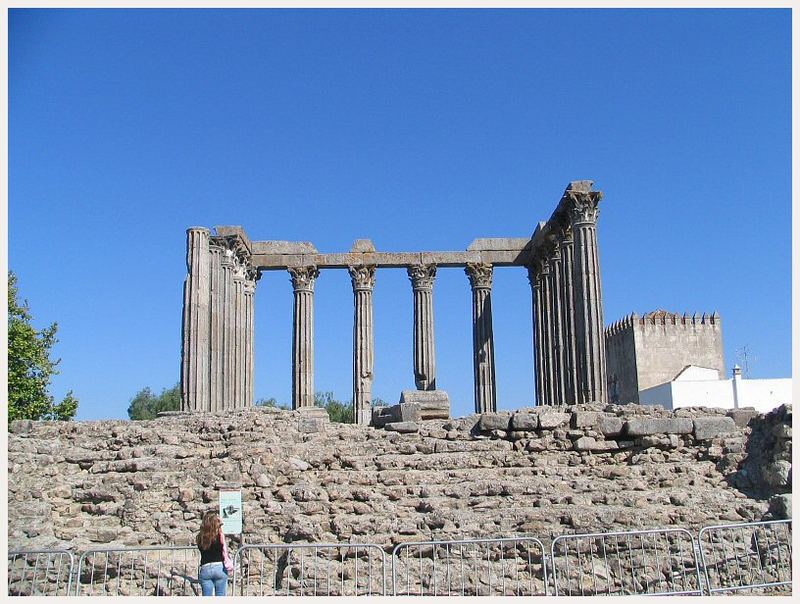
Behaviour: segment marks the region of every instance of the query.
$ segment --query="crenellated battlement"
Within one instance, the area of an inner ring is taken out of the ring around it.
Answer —
[[[611,324],[606,327],[606,337],[612,337],[636,326],[646,331],[648,327],[663,326],[672,326],[683,329],[721,329],[721,318],[717,310],[710,314],[704,313],[700,314],[696,312],[690,315],[686,311],[683,315],[662,310],[657,310],[640,315],[634,312]]]

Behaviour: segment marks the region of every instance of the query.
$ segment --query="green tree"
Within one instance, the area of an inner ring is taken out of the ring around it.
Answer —
[[[60,359],[50,360],[51,349],[57,342],[57,322],[39,331],[31,325],[33,318],[26,300],[18,301],[17,276],[12,272],[8,272],[8,422],[19,419],[46,420],[69,420],[76,416],[78,401],[70,390],[60,403],[54,404],[54,398],[47,392],[52,376],[60,373],[57,369]]]
[[[139,391],[130,401],[128,412],[129,418],[133,420],[147,420],[156,418],[158,413],[164,411],[175,411],[180,410],[181,406],[180,385],[179,383],[168,389],[163,389],[159,395],[155,395],[148,386]]]
[[[325,408],[330,418],[331,422],[344,423],[353,423],[353,414],[352,403],[343,403],[335,399],[333,391],[315,392],[315,406]]]
[[[267,398],[269,399],[261,398],[255,402],[255,406],[260,407],[259,406],[276,408],[285,410],[289,410],[290,406],[279,403],[274,397]]]

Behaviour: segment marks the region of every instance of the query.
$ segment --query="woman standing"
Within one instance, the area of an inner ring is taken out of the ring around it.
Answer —
[[[197,535],[196,542],[201,554],[200,568],[198,577],[200,582],[203,596],[209,596],[213,595],[222,596],[226,595],[226,590],[229,570],[232,570],[230,561],[227,557],[227,550],[221,522],[219,516],[216,512],[207,512],[203,518],[200,529]]]

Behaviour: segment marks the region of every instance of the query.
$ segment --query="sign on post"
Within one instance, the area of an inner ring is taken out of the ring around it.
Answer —
[[[223,533],[227,535],[238,535],[242,533],[243,518],[242,511],[242,498],[240,489],[220,489],[219,496],[219,515],[223,525]]]

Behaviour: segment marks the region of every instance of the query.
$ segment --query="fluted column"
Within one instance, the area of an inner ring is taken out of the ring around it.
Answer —
[[[414,320],[413,355],[415,383],[418,390],[436,390],[435,346],[434,337],[432,290],[436,272],[436,266],[432,264],[420,264],[408,267],[408,274],[412,283],[414,299]]]
[[[238,261],[233,275],[234,285],[234,348],[233,387],[234,397],[233,404],[233,408],[237,409],[242,406],[243,392],[243,368],[244,346],[243,338],[244,334],[244,315],[243,311],[244,301],[244,269]]]
[[[492,274],[493,265],[481,263],[467,263],[465,271],[468,276],[472,290],[474,394],[475,413],[496,412],[496,397],[491,298]]]
[[[541,281],[541,311],[540,315],[542,322],[541,328],[542,342],[541,348],[542,358],[542,404],[551,405],[555,404],[554,397],[553,351],[552,332],[552,314],[550,288],[550,269],[547,259],[541,257],[538,261],[538,271]]]
[[[245,353],[244,376],[244,406],[253,406],[254,396],[254,298],[256,283],[260,276],[257,270],[253,268],[248,268],[244,286],[245,308]]]
[[[603,195],[599,192],[567,191],[571,202],[571,221],[574,243],[574,271],[573,276],[575,307],[576,352],[578,359],[580,402],[600,401],[607,402],[606,368],[602,303],[596,224],[598,213],[598,204]]]
[[[223,331],[224,309],[224,279],[221,261],[223,249],[217,245],[210,245],[211,269],[210,328],[210,361],[209,376],[210,380],[209,387],[210,393],[209,410],[213,412],[223,410],[223,382],[224,378],[223,363]]]
[[[570,405],[578,403],[579,397],[576,364],[575,321],[575,311],[573,289],[573,274],[574,250],[571,226],[567,226],[564,230],[561,243],[563,275],[562,284],[562,306],[564,334],[566,373],[566,388],[565,392],[566,404]]]
[[[209,230],[201,227],[194,227],[187,230],[187,275],[184,285],[181,389],[183,410],[206,410],[209,400],[209,371],[210,291],[209,270],[210,272]]]
[[[532,289],[532,307],[534,363],[534,380],[536,392],[536,404],[540,405],[544,404],[544,385],[543,354],[542,348],[543,342],[541,284],[541,276],[535,267],[535,263],[528,267],[528,277],[530,285]]]
[[[360,425],[369,425],[371,421],[371,414],[372,386],[374,366],[373,292],[376,266],[349,266],[354,295],[353,358],[353,412],[354,422]]]
[[[563,319],[561,299],[562,287],[562,263],[561,252],[558,242],[552,247],[549,261],[550,271],[550,287],[551,331],[553,362],[553,404],[562,406],[565,402],[565,395],[566,379],[563,331]]]
[[[293,326],[292,385],[292,408],[314,407],[314,345],[313,322],[313,296],[315,280],[320,273],[315,265],[287,269],[291,276],[294,293]]]
[[[235,258],[232,250],[225,248],[220,258],[222,270],[222,351],[222,397],[220,410],[234,409],[235,397],[233,376],[235,351],[234,290],[234,278]]]

